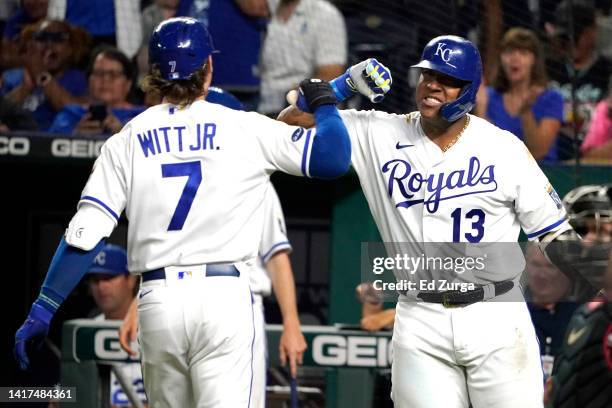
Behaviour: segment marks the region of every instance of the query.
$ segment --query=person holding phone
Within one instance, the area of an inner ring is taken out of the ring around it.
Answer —
[[[109,135],[119,132],[124,124],[143,111],[146,107],[133,105],[126,100],[131,88],[134,69],[128,58],[120,51],[114,48],[108,47],[101,49],[95,53],[88,71],[89,91],[91,102],[87,105],[68,105],[59,112],[49,130],[52,133],[83,135],[89,136],[94,135]]]

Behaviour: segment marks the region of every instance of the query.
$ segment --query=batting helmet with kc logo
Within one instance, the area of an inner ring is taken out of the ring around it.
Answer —
[[[412,66],[414,68],[423,68],[433,70],[468,83],[462,90],[458,98],[454,101],[444,105],[441,109],[441,114],[444,119],[450,122],[454,122],[473,109],[476,102],[476,95],[481,82],[482,72],[482,65],[479,51],[473,43],[466,39],[456,36],[448,35],[434,38],[425,46],[419,63]]]

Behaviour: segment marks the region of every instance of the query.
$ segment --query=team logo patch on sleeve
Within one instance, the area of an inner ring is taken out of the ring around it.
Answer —
[[[557,208],[557,209],[561,209],[563,205],[562,204],[561,200],[555,189],[549,184],[548,184],[546,188],[547,192],[555,204]]]
[[[299,128],[295,130],[292,135],[291,138],[293,142],[296,142],[301,139],[305,131],[305,129],[303,128]]]

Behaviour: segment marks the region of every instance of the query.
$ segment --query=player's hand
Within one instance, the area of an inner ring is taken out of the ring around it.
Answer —
[[[319,107],[323,105],[331,104],[335,105],[338,101],[331,86],[328,82],[318,79],[312,78],[314,79],[306,79],[301,82],[298,89],[298,97],[296,101],[290,103],[296,105],[298,109],[304,112],[314,112]],[[287,98],[289,100],[294,100],[288,93]]]
[[[365,96],[373,103],[379,103],[384,99],[384,95],[391,90],[392,78],[390,70],[374,58],[370,58],[352,66],[342,75],[330,81],[330,85],[338,102],[341,102],[358,92]],[[290,105],[294,105],[304,112],[311,112],[302,94],[292,89],[286,96],[287,101]]]
[[[374,58],[370,58],[350,67],[347,72],[354,85],[356,91],[367,97],[372,103],[380,103],[384,98],[385,94],[390,91],[392,83],[392,78],[390,70]]]
[[[308,348],[298,322],[297,324],[285,325],[279,344],[279,354],[281,365],[285,366],[288,358],[290,367],[290,371],[292,378],[296,378],[297,374],[297,365],[303,363],[303,353]]]
[[[52,313],[41,306],[37,304],[33,304],[28,316],[23,324],[17,331],[15,335],[14,355],[21,370],[26,370],[29,366],[30,362],[27,353],[27,344],[34,344],[38,349],[42,344],[42,342],[48,333],[50,322],[52,318]]]
[[[119,329],[119,340],[121,348],[134,358],[138,353],[130,347],[137,339],[138,321],[137,306],[138,302],[136,296],[132,302],[124,319]]]

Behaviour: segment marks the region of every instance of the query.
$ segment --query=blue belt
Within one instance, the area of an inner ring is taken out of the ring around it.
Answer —
[[[206,276],[209,277],[222,276],[239,277],[240,273],[236,267],[232,264],[210,264],[206,266]],[[142,273],[142,282],[161,279],[166,279],[166,273],[164,268],[157,269]],[[176,273],[181,274],[181,271]]]

